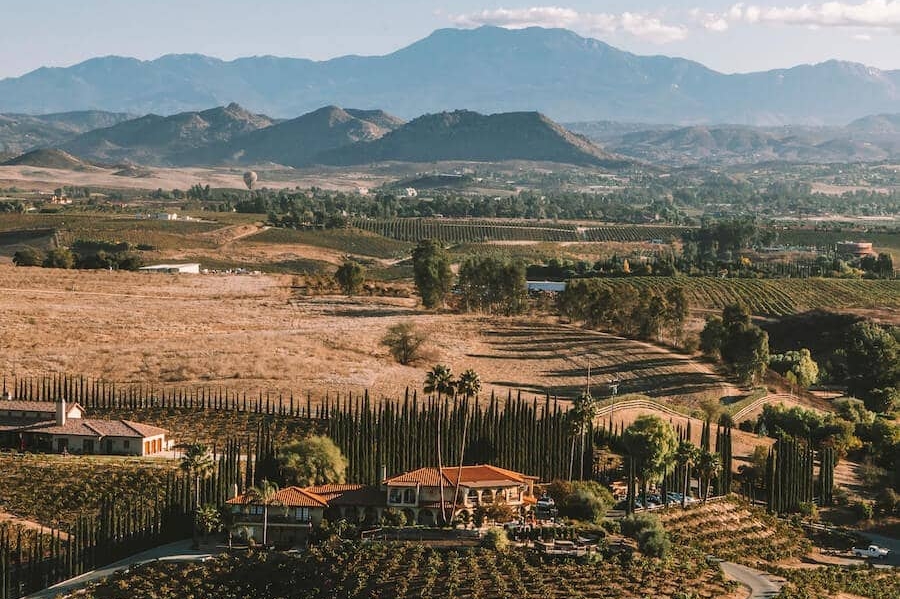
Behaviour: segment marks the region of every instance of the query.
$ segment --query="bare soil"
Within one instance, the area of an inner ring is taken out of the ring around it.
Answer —
[[[419,390],[427,369],[437,362],[448,363],[457,373],[471,367],[481,374],[486,393],[522,393],[572,397],[583,391],[590,365],[593,394],[603,396],[608,379],[620,378],[620,393],[641,393],[690,406],[735,392],[710,366],[665,349],[556,323],[551,319],[442,314],[424,311],[410,298],[301,297],[292,288],[296,277],[259,275],[167,275],[98,271],[65,271],[0,265],[0,372],[8,376],[44,376],[54,373],[69,373],[119,382],[139,382],[156,386],[224,388],[235,391],[310,392],[315,400],[328,394],[368,391],[376,397],[398,397],[407,388]],[[404,321],[412,321],[428,337],[425,359],[413,366],[400,366],[380,343],[389,326]]]

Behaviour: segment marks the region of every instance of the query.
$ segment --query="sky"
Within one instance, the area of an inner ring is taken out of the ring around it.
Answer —
[[[639,54],[662,54],[692,59],[725,73],[757,71],[836,59],[859,62],[882,69],[900,69],[900,0],[768,0],[741,3],[719,0],[570,0],[489,2],[484,0],[332,0],[328,2],[301,0],[105,0],[0,0],[4,26],[0,41],[0,78],[18,76],[42,66],[68,66],[93,57],[115,54],[149,60],[169,53],[201,53],[225,59],[265,54],[321,60],[348,54],[377,55],[393,52],[440,28],[491,25],[515,28],[531,26],[563,27]]]

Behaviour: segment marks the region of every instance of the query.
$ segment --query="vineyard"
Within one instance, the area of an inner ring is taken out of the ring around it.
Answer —
[[[708,564],[700,555],[690,551],[678,551],[681,555],[665,561],[636,557],[626,560],[605,556],[599,563],[579,564],[574,562],[544,563],[535,555],[519,550],[500,552],[480,550],[439,550],[419,545],[368,544],[360,546],[343,546],[337,549],[315,548],[298,555],[256,553],[226,556],[202,563],[184,564],[152,563],[117,575],[87,590],[84,599],[123,599],[134,596],[160,599],[192,597],[279,599],[283,598],[320,599],[340,597],[346,599],[504,599],[509,598],[558,599],[627,599],[647,597],[662,599],[712,598],[726,596],[733,587],[724,577],[718,566]]]
[[[386,259],[407,257],[412,249],[413,244],[388,238],[366,231],[350,229],[304,230],[270,228],[244,239],[244,243],[251,244],[304,244],[348,253]]]
[[[857,567],[833,567],[810,569],[792,569],[780,568],[776,572],[789,581],[778,596],[778,599],[819,599],[823,597],[834,596],[839,593],[849,593],[856,596],[872,599],[895,599],[900,596],[900,577],[891,569],[876,569],[864,566]]]
[[[757,567],[759,562],[773,563],[790,558],[803,556],[811,550],[811,545],[800,529],[793,527],[759,509],[734,500],[725,500],[683,510],[674,510],[663,514],[661,519],[673,542],[689,546],[706,553],[715,555],[720,558]]]
[[[624,285],[633,286],[641,295],[650,290],[663,295],[667,289],[678,286],[685,290],[692,308],[707,311],[719,311],[728,304],[739,302],[747,306],[754,315],[780,316],[804,312],[816,309],[828,309],[843,310],[852,308],[900,310],[900,280],[858,280],[836,279],[723,279],[708,277],[630,277],[618,278],[590,279],[590,284],[607,287],[614,290]]]
[[[49,526],[73,523],[80,516],[94,514],[99,510],[101,496],[116,495],[124,500],[133,499],[149,500],[151,494],[161,499],[167,477],[173,472],[177,463],[165,460],[143,460],[97,457],[70,457],[41,455],[0,453],[0,511],[7,511],[23,518]]]
[[[633,242],[679,238],[687,229],[683,227],[622,225],[590,227],[580,227],[573,224],[548,222],[497,220],[478,220],[400,218],[396,219],[352,219],[352,226],[386,237],[403,241],[416,242],[422,239],[436,239],[448,244],[471,243],[493,241],[569,242],[600,241]]]

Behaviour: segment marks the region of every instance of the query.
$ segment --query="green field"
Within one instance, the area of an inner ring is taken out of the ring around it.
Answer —
[[[427,238],[439,240],[446,243],[473,243],[489,241],[577,242],[582,241],[604,241],[631,242],[661,239],[679,238],[686,227],[621,225],[593,227],[579,227],[571,223],[559,223],[547,221],[477,220],[413,218],[391,219],[355,219],[351,222],[355,227],[369,231],[385,237],[412,242]]]
[[[660,293],[674,286],[683,287],[688,296],[691,307],[696,310],[720,310],[727,304],[739,302],[747,306],[754,315],[779,316],[805,312],[817,309],[836,310],[855,309],[900,309],[900,280],[863,280],[814,278],[802,279],[721,279],[709,277],[634,277],[590,279],[591,283],[615,289],[623,285],[630,285],[643,295],[648,289]]]

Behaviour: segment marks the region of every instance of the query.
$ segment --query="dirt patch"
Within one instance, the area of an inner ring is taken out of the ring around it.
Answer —
[[[121,382],[138,382],[155,386],[223,388],[241,392],[269,391],[312,395],[315,400],[327,394],[370,391],[371,395],[397,397],[407,388],[420,390],[427,368],[440,361],[449,364],[457,373],[471,367],[480,373],[486,392],[574,397],[583,390],[590,363],[594,395],[603,396],[607,378],[620,378],[620,393],[644,392],[664,400],[693,406],[722,391],[726,382],[704,365],[661,348],[556,323],[548,319],[439,314],[423,311],[410,298],[295,297],[292,276],[160,275],[98,271],[68,271],[0,266],[0,327],[4,332],[4,351],[0,353],[0,371],[10,376],[45,376],[51,373],[68,373]],[[428,359],[412,367],[395,363],[380,342],[390,325],[411,320],[427,337]]]

